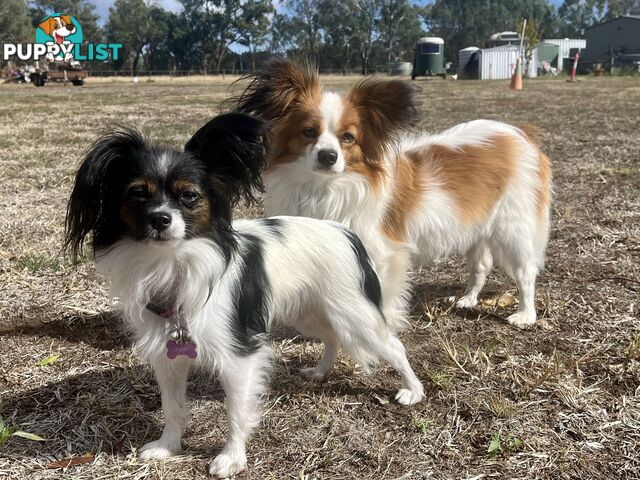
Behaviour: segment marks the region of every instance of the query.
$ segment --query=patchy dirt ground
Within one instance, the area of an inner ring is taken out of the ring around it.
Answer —
[[[615,78],[584,80],[572,85],[561,80],[526,82],[524,93],[509,92],[505,82],[422,81],[422,127],[434,131],[480,117],[540,126],[546,153],[554,160],[555,196],[547,269],[540,278],[537,299],[540,321],[538,327],[522,332],[505,324],[515,286],[496,271],[485,289],[483,305],[467,311],[451,310],[442,298],[461,291],[466,280],[463,262],[453,260],[417,271],[412,329],[402,336],[412,362],[428,393],[426,402],[408,409],[389,402],[400,380],[383,366],[370,378],[359,374],[350,360],[343,356],[329,380],[318,385],[304,381],[296,371],[319,358],[320,345],[278,333],[275,343],[278,356],[262,425],[248,445],[249,469],[238,478],[366,479],[561,478],[608,479],[640,478],[640,145],[640,80]],[[12,436],[0,449],[0,479],[205,478],[207,462],[223,445],[226,427],[221,388],[206,375],[194,376],[189,387],[191,416],[184,440],[185,454],[169,461],[145,463],[137,459],[136,448],[159,435],[163,421],[158,392],[151,371],[139,363],[110,308],[103,283],[88,260],[74,268],[60,253],[65,206],[75,168],[92,140],[111,125],[135,125],[159,141],[180,145],[211,116],[227,93],[227,81],[199,80],[131,83],[90,82],[84,87],[0,86],[0,413],[6,424],[47,439],[42,443]],[[87,454],[84,464],[60,470],[52,462]],[[342,91],[355,79],[330,78],[327,82]],[[43,367],[39,362],[53,355],[58,359]]]

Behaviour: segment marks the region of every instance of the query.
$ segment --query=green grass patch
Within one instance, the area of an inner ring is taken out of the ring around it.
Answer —
[[[520,439],[509,434],[503,437],[501,429],[499,431],[494,433],[490,441],[487,451],[490,457],[495,457],[499,455],[508,455],[521,450],[525,443]]]
[[[16,269],[22,271],[26,270],[33,274],[49,271],[52,272],[59,272],[65,267],[70,265],[65,258],[57,255],[52,255],[37,253],[28,253],[18,258],[15,267]]]

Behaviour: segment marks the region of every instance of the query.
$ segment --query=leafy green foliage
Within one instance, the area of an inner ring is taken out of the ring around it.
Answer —
[[[59,355],[50,355],[37,363],[41,366],[46,366],[51,365],[56,363],[59,358]]]
[[[500,454],[510,454],[521,450],[525,443],[519,438],[508,435],[504,438],[501,433],[503,432],[499,431],[494,433],[489,444],[487,451],[490,457],[494,457]]]
[[[37,435],[22,431],[15,427],[6,426],[1,416],[0,418],[0,448],[5,443],[12,437],[19,437],[34,441],[46,441],[45,439]]]
[[[93,2],[86,0],[34,0],[27,3],[31,6],[31,11],[32,23],[34,28],[39,24],[43,17],[55,12],[60,13],[65,13],[74,16],[82,26],[84,41],[96,43],[102,41],[102,31],[98,25],[98,16],[95,14]]]
[[[357,68],[364,73],[374,70],[385,70],[390,63],[413,60],[416,40],[426,34],[445,38],[445,58],[456,63],[459,49],[473,45],[484,48],[491,34],[506,30],[518,30],[523,18],[527,18],[526,51],[528,58],[538,39],[565,37],[582,38],[584,30],[595,23],[622,15],[640,14],[640,0],[564,0],[558,9],[550,0],[434,0],[427,2],[412,0],[281,0],[274,9],[273,0],[178,0],[182,9],[177,12],[168,12],[157,2],[145,0],[115,0],[103,29],[99,27],[94,5],[88,0],[3,0],[0,4],[0,41],[26,41],[32,39],[34,27],[42,17],[54,11],[64,12],[74,15],[82,25],[86,41],[97,42],[105,40],[124,44],[120,60],[105,68],[124,68],[134,70],[219,70],[233,68],[235,62],[241,61],[240,68],[256,69],[261,58],[277,53],[315,61],[321,69],[344,71]],[[86,67],[100,69],[100,64],[92,63]]]
[[[456,61],[460,49],[470,46],[485,47],[490,36],[494,33],[504,31],[513,31],[517,29],[522,18],[526,18],[530,21],[535,20],[536,24],[540,26],[539,35],[548,38],[553,38],[557,32],[557,17],[555,7],[547,0],[499,0],[488,2],[477,0],[437,0],[424,10],[424,20],[431,33],[445,38],[445,57],[449,60]]]
[[[30,15],[24,0],[3,0],[0,4],[0,43],[21,42],[33,41],[35,37],[34,29],[32,27]]]

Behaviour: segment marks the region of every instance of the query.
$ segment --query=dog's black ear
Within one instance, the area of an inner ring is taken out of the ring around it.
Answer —
[[[240,96],[229,99],[226,103],[227,107],[237,111],[256,115],[271,122],[276,122],[291,108],[302,102],[315,97],[320,93],[321,87],[319,82],[317,69],[310,61],[303,61],[299,63],[283,58],[275,58],[264,65],[257,73],[243,77],[240,81],[250,80],[249,84]]]
[[[146,148],[146,142],[142,135],[136,130],[123,128],[107,134],[98,139],[90,148],[83,160],[76,175],[73,189],[68,203],[65,223],[66,229],[64,249],[70,252],[75,262],[82,251],[87,236],[93,232],[93,240],[94,246],[107,237],[109,232],[114,230],[118,227],[117,218],[112,218],[117,212],[118,195],[114,188],[117,180],[115,171],[122,160],[127,160],[135,149]]]
[[[185,146],[185,151],[202,161],[206,166],[209,175],[217,190],[224,193],[231,206],[235,206],[242,196],[248,203],[255,202],[254,189],[262,192],[264,189],[261,178],[266,159],[266,145],[265,141],[266,125],[262,120],[242,113],[227,113],[214,118],[197,131]]]

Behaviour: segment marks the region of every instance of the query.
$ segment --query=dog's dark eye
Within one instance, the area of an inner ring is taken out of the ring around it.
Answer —
[[[144,200],[148,198],[149,198],[149,194],[148,189],[144,186],[134,186],[136,187],[132,187],[127,190],[127,196],[134,199],[139,200]]]
[[[312,128],[305,128],[302,132],[303,136],[307,138],[313,139],[318,137],[318,133],[317,133],[316,129]]]
[[[188,206],[192,206],[196,203],[199,198],[199,194],[197,192],[193,191],[183,191],[180,196],[180,200],[184,205]]]
[[[345,143],[352,143],[355,141],[355,137],[352,133],[348,132],[344,132],[341,137],[341,141]]]

